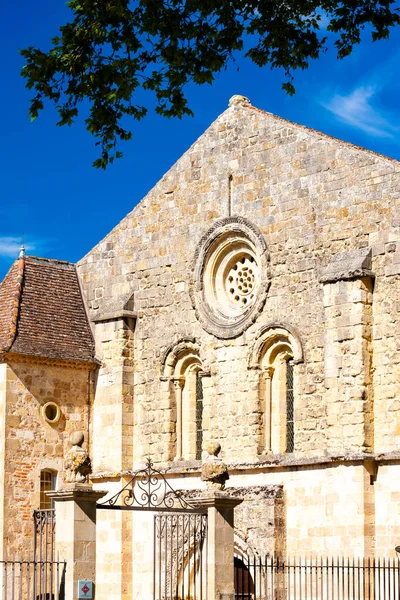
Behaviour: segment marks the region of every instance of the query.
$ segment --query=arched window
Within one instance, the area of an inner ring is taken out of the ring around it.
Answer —
[[[176,438],[177,438],[175,459],[180,460],[201,459],[203,431],[203,401],[202,372],[200,360],[193,357],[181,364],[177,375],[174,379],[175,386],[176,420]]]
[[[270,325],[264,328],[255,345],[252,353],[250,367],[260,369],[260,405],[262,417],[260,453],[290,453],[295,451],[295,378],[296,372],[295,365],[302,361],[302,352],[300,343],[293,331],[283,327]]]
[[[176,460],[186,460],[201,459],[203,439],[203,368],[197,344],[182,342],[174,347],[166,356],[163,378],[173,382],[173,386],[171,390],[171,402],[175,433],[175,444],[172,458]]]
[[[49,469],[45,469],[40,472],[40,509],[45,510],[54,509],[54,500],[47,496],[46,492],[50,491],[54,491],[56,488],[57,476],[57,472]]]

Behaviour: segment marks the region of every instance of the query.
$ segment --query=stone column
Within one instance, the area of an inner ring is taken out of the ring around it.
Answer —
[[[229,492],[209,489],[201,497],[201,507],[207,508],[208,518],[207,549],[208,554],[207,575],[208,600],[234,600],[235,596],[234,581],[234,508],[244,500],[230,496]]]
[[[272,453],[272,377],[274,369],[271,366],[261,371],[265,381],[265,436],[264,438],[265,442],[265,446],[264,450],[266,454]]]
[[[94,597],[95,599],[96,565],[96,502],[108,492],[100,490],[95,490],[89,485],[75,483],[48,494],[55,501],[56,519],[56,552],[61,560],[65,560],[67,564],[65,583],[65,599],[74,600],[78,598],[78,580],[89,580],[93,582]]]
[[[184,384],[183,378],[175,378],[173,381],[175,388],[176,415],[176,451],[175,460],[182,460],[182,432],[183,428],[182,415],[182,392]]]

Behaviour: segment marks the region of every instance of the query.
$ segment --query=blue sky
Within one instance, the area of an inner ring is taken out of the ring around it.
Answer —
[[[400,30],[393,33],[390,41],[372,44],[367,37],[348,59],[337,61],[332,50],[312,64],[310,70],[296,74],[296,95],[290,98],[280,89],[283,73],[259,68],[238,56],[237,64],[220,74],[212,86],[188,86],[188,95],[195,118],[167,120],[154,115],[152,97],[148,97],[149,115],[140,123],[133,123],[133,141],[123,144],[124,158],[118,161],[105,172],[92,168],[91,163],[97,156],[94,142],[81,121],[70,128],[55,127],[56,115],[52,109],[43,112],[33,124],[27,116],[29,94],[19,73],[23,61],[17,49],[32,45],[47,46],[49,40],[68,17],[69,12],[63,0],[18,0],[0,3],[0,49],[2,92],[0,96],[0,112],[2,120],[0,222],[0,279],[17,256],[21,235],[24,231],[28,253],[76,262],[110,231],[140,200],[181,155],[227,106],[230,97],[236,93],[246,95],[254,105],[286,118],[381,153],[400,159],[400,121],[399,92]]]

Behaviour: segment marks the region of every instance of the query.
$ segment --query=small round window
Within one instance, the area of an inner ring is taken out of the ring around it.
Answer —
[[[41,409],[42,415],[46,422],[52,424],[56,424],[59,420],[61,415],[61,411],[59,406],[54,402],[51,401],[44,404]]]

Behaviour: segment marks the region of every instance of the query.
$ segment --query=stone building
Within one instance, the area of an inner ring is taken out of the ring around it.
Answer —
[[[244,96],[233,96],[228,107],[120,224],[76,265],[24,256],[16,261],[0,287],[1,395],[0,487],[7,491],[1,499],[0,534],[3,547],[19,545],[33,509],[49,501],[41,491],[62,484],[62,461],[70,431],[82,430],[93,465],[92,483],[97,488],[116,492],[149,455],[159,468],[167,468],[175,489],[200,490],[201,457],[209,441],[218,441],[230,473],[228,487],[245,499],[236,510],[236,548],[288,555],[392,556],[400,538],[400,314],[400,165],[396,161],[285,120],[252,106]],[[146,536],[134,539],[131,515],[116,513],[99,518],[97,583],[107,596],[107,588],[127,594],[124,566],[143,551]]]

